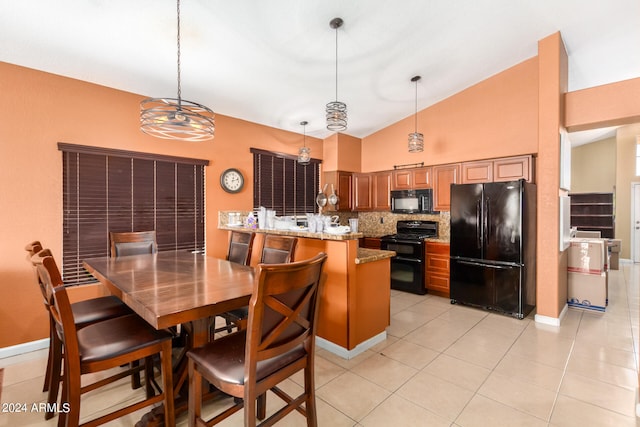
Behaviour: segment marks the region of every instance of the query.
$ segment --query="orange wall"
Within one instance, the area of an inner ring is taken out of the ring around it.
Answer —
[[[423,162],[427,165],[441,164],[523,154],[537,153],[538,147],[537,121],[538,109],[538,71],[537,58],[533,57],[428,108],[418,112],[418,131],[424,134],[425,150],[421,153],[407,153],[407,136],[413,131],[414,119],[412,115],[362,140],[362,172],[393,169],[393,165]]]
[[[569,131],[577,131],[636,123],[640,120],[640,77],[623,81],[567,93],[565,97],[567,107],[565,119],[565,125]]]
[[[138,117],[139,105],[142,96],[0,62],[0,92],[3,98],[0,107],[0,220],[2,227],[0,249],[0,348],[48,337],[48,322],[31,268],[25,259],[24,245],[33,240],[41,240],[60,260],[62,249],[62,159],[56,142],[62,142],[206,159],[211,161],[206,170],[207,246],[211,254],[221,256],[226,252],[226,232],[217,231],[217,211],[230,209],[249,210],[252,205],[252,156],[248,148],[253,147],[294,154],[302,144],[302,135],[283,131],[220,115],[216,115],[216,135],[212,141],[199,143],[162,140],[145,135],[139,131]],[[227,167],[235,167],[244,172],[246,179],[245,189],[239,194],[229,195],[220,188],[219,175]],[[322,158],[322,141],[307,137],[307,144],[312,150],[313,157]]]

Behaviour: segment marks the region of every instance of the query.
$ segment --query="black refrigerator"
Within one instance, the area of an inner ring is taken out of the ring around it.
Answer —
[[[528,315],[535,306],[536,257],[536,185],[523,180],[474,184],[451,184],[450,249],[451,262],[450,291],[451,302],[465,304],[510,315],[521,319]]]

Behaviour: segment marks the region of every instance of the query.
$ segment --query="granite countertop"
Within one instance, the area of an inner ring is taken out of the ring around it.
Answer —
[[[377,261],[385,259],[390,258],[397,254],[393,251],[383,250],[364,248],[358,248],[357,256],[355,260],[355,264],[363,264]]]
[[[256,229],[246,228],[242,226],[233,226],[219,225],[218,228],[222,230],[227,230],[231,231],[235,230],[250,231],[261,233],[279,235],[308,238],[324,240],[334,240],[338,241],[349,240],[355,240],[363,237],[363,233],[358,232],[354,233],[337,234],[329,233],[320,233],[304,231],[283,230],[273,229]]]

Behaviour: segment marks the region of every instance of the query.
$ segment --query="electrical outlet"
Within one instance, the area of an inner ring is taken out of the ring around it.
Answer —
[[[384,217],[380,217],[380,224],[383,224],[384,222]]]

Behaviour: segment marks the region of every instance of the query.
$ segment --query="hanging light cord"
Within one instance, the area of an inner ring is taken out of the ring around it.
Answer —
[[[177,0],[177,78],[178,88],[177,92],[178,106],[179,110],[181,107],[181,59],[180,33],[181,35],[180,26],[180,0]]]
[[[414,133],[417,133],[417,89],[418,79],[416,79],[415,82],[415,105],[414,124]]]
[[[336,56],[335,67],[335,76],[336,84],[335,82],[336,90],[336,94],[335,98],[337,102],[338,100],[338,30],[339,26],[336,26],[335,31],[335,49],[336,53],[335,58]]]

